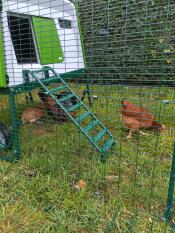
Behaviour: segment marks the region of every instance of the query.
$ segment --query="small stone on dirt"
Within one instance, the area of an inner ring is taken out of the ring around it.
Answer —
[[[37,175],[37,171],[33,170],[29,170],[24,173],[29,177],[35,177]]]

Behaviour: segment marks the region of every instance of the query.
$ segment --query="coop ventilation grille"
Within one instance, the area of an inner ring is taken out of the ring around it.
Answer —
[[[67,29],[71,29],[72,27],[72,21],[70,20],[60,19],[59,17],[58,21],[59,21],[60,28]]]
[[[38,63],[37,61],[37,57],[35,48],[33,36],[31,26],[31,22],[29,17],[22,15],[18,15],[8,14],[8,22],[12,40],[16,56],[17,60],[17,62],[20,64],[31,63]]]

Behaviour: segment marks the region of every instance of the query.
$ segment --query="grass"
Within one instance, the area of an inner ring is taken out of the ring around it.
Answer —
[[[70,121],[60,125],[47,116],[42,121],[42,125],[36,124],[23,126],[20,130],[20,137],[22,148],[22,160],[15,164],[0,161],[0,177],[1,181],[0,196],[0,232],[17,233],[38,233],[42,232],[71,233],[125,233],[170,232],[170,227],[160,220],[165,210],[170,168],[171,164],[175,123],[174,118],[174,107],[175,93],[174,89],[163,87],[159,88],[147,87],[107,86],[94,85],[91,89],[93,95],[98,95],[98,100],[94,100],[93,110],[108,127],[117,141],[110,154],[106,164],[99,162],[99,155]],[[166,130],[159,136],[153,132],[149,132],[149,136],[137,134],[132,140],[126,139],[127,131],[122,128],[119,114],[120,102],[123,96],[136,103],[145,105],[156,115],[158,120],[166,125]],[[10,125],[10,116],[6,98],[2,97],[2,103],[1,120]],[[22,110],[27,107],[24,100],[24,96],[17,96],[18,107],[18,116],[20,117]],[[82,178],[87,184],[85,188],[78,192],[73,189],[73,184]],[[72,84],[72,88],[80,95],[84,87]],[[173,102],[167,105],[161,103],[165,99]],[[35,98],[37,103],[39,99]]]

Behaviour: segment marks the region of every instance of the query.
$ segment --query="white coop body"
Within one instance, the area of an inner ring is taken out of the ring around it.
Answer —
[[[64,58],[60,62],[58,57],[58,61],[47,65],[55,69],[56,72],[60,74],[78,70],[84,68],[83,51],[82,46],[79,26],[78,19],[76,11],[74,4],[67,0],[30,0],[26,1],[22,0],[12,1],[8,1],[4,0],[2,3],[1,19],[4,50],[4,56],[6,72],[9,82],[8,86],[13,86],[18,85],[24,83],[23,73],[22,75],[23,70],[30,70],[41,69],[43,65],[40,60],[39,53],[37,47],[35,38],[33,34],[34,32],[32,26],[31,27],[32,35],[34,43],[34,48],[36,55],[35,59],[31,62],[26,59],[24,63],[21,59],[19,63],[15,49],[12,33],[9,26],[9,16],[22,17],[38,17],[47,19],[51,19],[55,22],[58,38],[58,42],[61,46],[63,56]],[[63,22],[63,25],[60,23]]]

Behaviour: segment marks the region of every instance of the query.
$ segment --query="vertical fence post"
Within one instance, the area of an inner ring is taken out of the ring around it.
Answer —
[[[173,155],[171,169],[170,177],[169,186],[168,193],[167,202],[165,214],[165,219],[166,221],[170,221],[172,219],[173,211],[173,203],[174,199],[173,194],[174,196],[175,179],[175,144],[174,142],[174,146]]]
[[[19,122],[17,118],[17,113],[15,97],[14,90],[15,89],[11,88],[9,90],[9,99],[11,111],[12,117],[12,122],[14,142],[13,156],[13,160],[15,161],[20,159],[20,148],[19,131]]]

